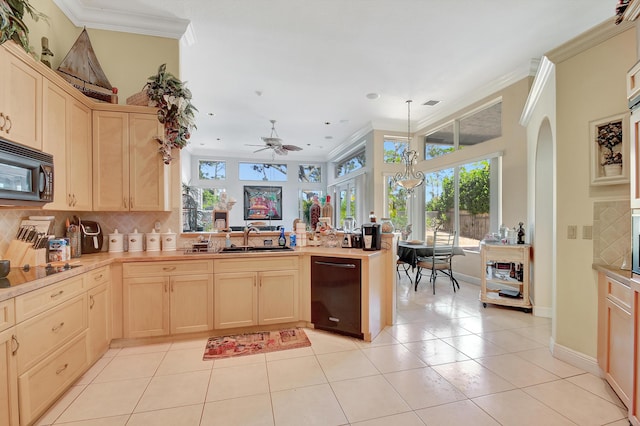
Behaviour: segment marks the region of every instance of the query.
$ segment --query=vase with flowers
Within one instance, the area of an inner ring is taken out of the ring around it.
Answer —
[[[620,175],[622,172],[623,156],[621,151],[622,145],[622,121],[616,121],[607,123],[597,127],[597,132],[596,141],[600,148],[601,158],[601,164],[603,168],[605,176],[611,176]]]

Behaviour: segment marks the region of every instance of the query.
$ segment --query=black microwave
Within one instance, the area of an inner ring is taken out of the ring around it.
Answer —
[[[54,171],[53,156],[49,154],[26,147],[16,143],[0,139],[0,205],[23,206],[39,206],[53,201]]]

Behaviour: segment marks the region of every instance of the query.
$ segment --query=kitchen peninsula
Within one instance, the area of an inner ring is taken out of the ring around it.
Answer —
[[[0,400],[8,403],[0,409],[20,419],[19,424],[28,424],[39,417],[62,393],[111,347],[203,336],[202,337],[293,326],[311,327],[311,256],[316,255],[358,259],[361,263],[361,321],[364,340],[371,341],[387,325],[392,323],[395,312],[395,248],[398,238],[392,234],[384,234],[382,251],[317,247],[306,247],[284,252],[210,253],[185,254],[181,251],[168,252],[102,253],[82,256],[73,267],[54,274],[35,277],[33,272],[14,267],[8,277],[12,286],[0,289],[0,360],[5,371],[0,388],[9,395],[0,394]]]

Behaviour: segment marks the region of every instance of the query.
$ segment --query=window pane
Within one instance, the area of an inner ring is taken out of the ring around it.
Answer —
[[[403,154],[408,148],[408,141],[389,140],[385,140],[383,144],[384,152],[384,163],[401,163]]]
[[[405,227],[408,221],[407,214],[407,190],[396,184],[394,179],[391,175],[386,178],[386,191],[387,213],[397,231]]]
[[[452,122],[451,124],[439,129],[425,137],[425,159],[436,158],[454,150],[454,127]]]
[[[365,166],[365,152],[366,151],[362,150],[352,156],[341,162],[336,164],[335,173],[335,178],[340,177],[357,170]]]
[[[460,119],[459,136],[459,146],[461,147],[473,145],[487,141],[501,136],[501,125],[502,121],[501,110],[502,105],[501,102],[477,112],[470,116]]]
[[[300,199],[299,210],[299,216],[308,226],[311,222],[310,219],[309,210],[313,202],[313,197],[317,196],[319,200],[322,199],[323,193],[322,191],[314,190],[300,190],[300,194],[299,199]]]
[[[322,181],[321,177],[322,175],[321,170],[321,166],[315,165],[304,165],[300,164],[298,171],[298,182],[320,183]]]
[[[239,165],[239,180],[260,181],[287,181],[287,164],[255,163],[241,163]]]
[[[432,236],[435,229],[438,228],[450,231],[454,229],[454,212],[455,190],[454,169],[450,168],[426,174],[425,181],[425,228],[426,236]]]
[[[210,188],[188,187],[183,186],[183,194],[182,198],[183,210],[183,232],[191,232],[200,231],[209,232],[213,230],[212,212],[219,201],[221,201],[221,195],[226,192],[224,188]]]
[[[199,180],[222,180],[226,179],[226,161],[199,160]]]
[[[459,174],[459,245],[469,247],[477,247],[482,238],[490,231],[490,159],[477,162],[468,164],[460,167]]]
[[[337,226],[342,226],[343,222],[346,217],[351,217],[356,218],[356,192],[352,182],[348,184],[340,187],[337,194],[339,207],[340,208],[338,222]]]

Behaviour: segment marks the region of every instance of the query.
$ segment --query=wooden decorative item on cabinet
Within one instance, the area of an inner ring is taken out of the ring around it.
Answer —
[[[481,286],[480,299],[486,309],[487,303],[521,308],[526,312],[531,312],[532,308],[529,291],[530,245],[526,244],[514,245],[492,244],[482,244],[481,249],[481,264],[483,268],[488,268],[491,263],[491,269],[483,270],[481,274]],[[496,272],[493,264],[510,265],[514,269],[520,268],[521,280],[510,276],[510,269],[506,269]],[[515,297],[503,296],[499,292],[509,290],[517,294]],[[489,275],[490,270],[494,271]]]

